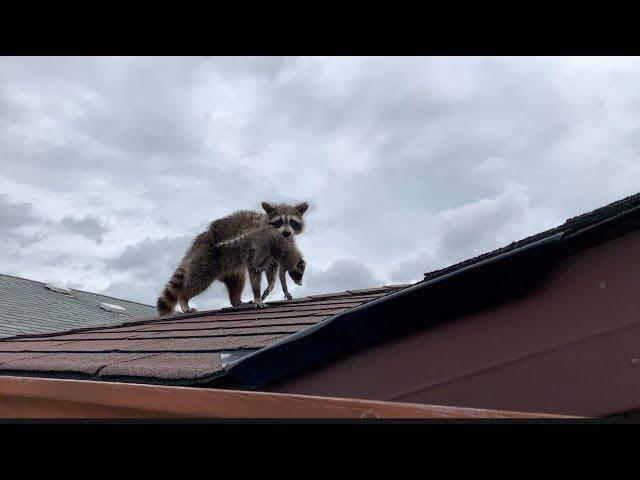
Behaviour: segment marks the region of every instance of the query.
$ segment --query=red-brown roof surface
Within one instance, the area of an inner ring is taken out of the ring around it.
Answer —
[[[15,337],[0,342],[0,375],[23,375],[112,380],[179,385],[198,384],[216,376],[222,371],[221,352],[259,349],[335,315],[409,286],[399,285],[305,297],[291,301],[269,302],[270,308],[258,311],[250,305],[204,312],[155,318],[92,328],[79,329],[61,333]]]

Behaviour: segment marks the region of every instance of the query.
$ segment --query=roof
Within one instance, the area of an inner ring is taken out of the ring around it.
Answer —
[[[60,334],[37,335],[0,341],[0,375],[40,376],[177,385],[231,386],[235,388],[258,388],[284,377],[315,367],[360,348],[437,324],[456,316],[523,294],[544,277],[560,259],[640,228],[640,193],[568,221],[560,226],[495,251],[427,275],[423,281],[410,285],[391,286],[311,296],[290,301],[270,302],[271,308],[259,311],[247,306],[128,322],[102,327],[86,328]]]
[[[44,376],[179,385],[202,384],[223,373],[223,353],[247,353],[271,344],[282,338],[303,330],[337,314],[399,290],[407,285],[356,290],[324,295],[315,295],[290,301],[270,302],[270,308],[258,310],[248,305],[210,311],[125,322],[94,328],[80,328],[69,332],[41,335],[25,335],[0,342],[0,374]]]
[[[69,295],[48,289],[46,283],[8,275],[0,274],[0,338],[26,334],[57,332],[81,327],[102,325],[125,319],[147,317],[155,314],[155,308],[152,306],[103,295],[71,289]],[[101,308],[101,303],[113,304],[123,307],[124,311],[114,312]]]

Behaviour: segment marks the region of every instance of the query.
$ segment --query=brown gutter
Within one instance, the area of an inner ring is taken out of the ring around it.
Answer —
[[[399,418],[465,419],[474,418],[572,418],[554,415],[423,405],[405,403],[347,399],[301,395],[163,386],[125,383],[6,376],[0,378],[0,418],[237,418]]]

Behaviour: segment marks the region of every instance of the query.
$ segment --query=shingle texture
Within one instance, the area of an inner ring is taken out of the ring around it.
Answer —
[[[222,367],[221,352],[259,349],[342,312],[392,293],[409,285],[399,285],[300,298],[290,301],[270,302],[267,309],[257,310],[250,304],[213,311],[168,316],[114,324],[108,326],[77,328],[68,332],[40,335],[26,335],[0,341],[0,374],[68,377],[181,385],[202,383],[220,374]]]
[[[44,283],[7,275],[0,274],[0,338],[18,335],[57,332],[77,328],[101,325],[136,318],[155,316],[155,307],[98,294],[74,290],[68,295],[49,290]],[[126,309],[122,314],[106,311],[99,306],[103,302],[122,306]]]

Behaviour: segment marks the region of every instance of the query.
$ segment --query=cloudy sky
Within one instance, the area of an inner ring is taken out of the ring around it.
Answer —
[[[0,272],[153,304],[192,238],[212,220],[239,209],[260,209],[260,201],[309,201],[308,230],[297,239],[308,265],[303,288],[290,283],[293,296],[419,280],[422,274],[506,244],[563,222],[567,218],[640,191],[640,58],[463,58],[360,58],[106,57],[40,58],[0,57]],[[223,285],[215,284],[191,303],[202,309],[228,304]],[[282,299],[279,284],[270,299]],[[248,285],[243,299],[251,299]]]

